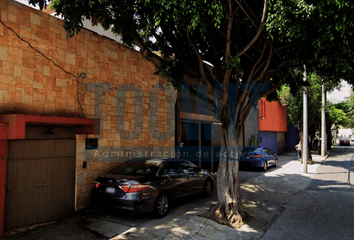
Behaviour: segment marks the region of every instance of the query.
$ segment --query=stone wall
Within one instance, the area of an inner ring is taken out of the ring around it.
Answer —
[[[94,179],[116,165],[120,161],[124,161],[130,156],[126,153],[139,149],[144,149],[152,156],[158,152],[173,151],[174,141],[174,119],[175,93],[171,90],[163,91],[164,80],[153,74],[155,68],[152,64],[142,57],[140,53],[123,45],[88,30],[83,30],[73,38],[68,39],[62,26],[63,22],[59,19],[11,0],[0,0],[0,114],[19,113],[38,115],[101,118],[101,131],[100,136],[87,135],[77,135],[77,148],[76,209],[78,210],[89,205],[89,194]],[[85,138],[98,138],[98,149],[85,151]],[[106,158],[103,154],[117,150],[124,150],[123,156]],[[87,168],[83,168],[83,161],[87,161]],[[135,86],[136,91],[129,91],[131,86]],[[154,86],[161,83],[160,88]],[[98,94],[102,89],[102,97]]]

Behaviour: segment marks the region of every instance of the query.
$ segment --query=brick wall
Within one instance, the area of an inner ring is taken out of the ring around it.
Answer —
[[[152,90],[152,86],[165,81],[153,74],[155,67],[141,56],[139,52],[124,46],[110,39],[101,36],[88,30],[84,30],[73,38],[67,40],[65,31],[62,27],[63,22],[55,17],[10,0],[0,0],[0,12],[1,16],[0,31],[0,114],[19,113],[39,115],[84,117],[95,118],[95,101],[101,105],[102,117],[102,127],[98,150],[85,150],[85,138],[94,136],[77,135],[77,148],[76,209],[78,210],[89,205],[89,194],[93,181],[98,175],[102,174],[120,161],[126,160],[129,156],[104,158],[103,153],[112,151],[113,147],[124,149],[125,153],[139,148],[157,152],[158,150],[167,151],[173,150],[174,142],[174,107],[175,101],[174,92],[169,96],[164,91]],[[90,91],[90,86],[97,90],[101,83],[112,85],[103,92],[101,102],[94,91]],[[136,84],[142,91],[141,96],[130,91],[122,91],[121,85],[129,87],[128,83]],[[117,101],[119,94],[124,94],[125,101]],[[154,101],[149,98],[150,91],[156,97]],[[148,121],[157,123],[155,127],[150,126]],[[87,168],[83,168],[83,161],[88,161]],[[85,77],[81,77],[81,73],[85,73]],[[137,129],[139,134],[134,134]],[[89,83],[97,85],[85,85]]]

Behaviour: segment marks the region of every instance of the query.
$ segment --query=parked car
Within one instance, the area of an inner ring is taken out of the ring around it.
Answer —
[[[92,203],[97,206],[121,209],[130,211],[135,213],[142,212],[153,212],[156,217],[164,217],[167,213],[173,201],[180,198],[199,194],[208,197],[212,194],[215,179],[213,174],[207,170],[202,169],[190,162],[182,159],[168,158],[161,159],[155,158],[136,158],[125,162],[110,171],[105,175],[96,179],[91,194]]]
[[[278,165],[278,159],[277,154],[273,150],[268,147],[262,146],[248,146],[242,149],[240,160],[240,167],[252,167],[263,168],[264,172],[265,171],[269,168],[267,167],[273,166],[277,167]]]
[[[348,137],[341,137],[339,143],[340,141],[340,145],[345,145],[350,146],[350,141]]]

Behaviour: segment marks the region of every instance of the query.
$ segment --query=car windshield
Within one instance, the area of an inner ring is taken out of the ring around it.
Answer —
[[[132,160],[124,163],[118,166],[109,172],[111,173],[123,175],[146,175],[152,171],[160,162],[153,160]]]
[[[246,147],[241,151],[244,153],[248,153],[261,154],[262,150],[262,148],[260,147]]]

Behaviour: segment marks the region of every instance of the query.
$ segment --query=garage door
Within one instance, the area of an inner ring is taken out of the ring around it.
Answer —
[[[50,221],[70,216],[74,214],[75,168],[75,158],[76,148],[75,133],[73,129],[67,128],[26,127],[26,140],[15,140],[9,141],[7,180],[6,209],[5,226],[8,229]]]
[[[260,131],[259,133],[260,137],[260,146],[266,146],[270,148],[274,151],[278,151],[277,146],[277,133],[275,132]]]

